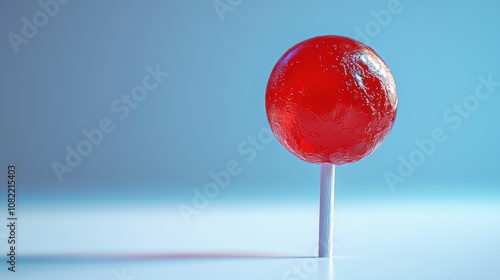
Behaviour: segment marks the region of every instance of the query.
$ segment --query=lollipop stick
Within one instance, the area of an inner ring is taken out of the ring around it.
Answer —
[[[320,208],[319,231],[319,257],[324,257],[333,258],[333,228],[334,206],[334,192],[335,170],[335,165],[327,163],[321,163],[320,180]]]

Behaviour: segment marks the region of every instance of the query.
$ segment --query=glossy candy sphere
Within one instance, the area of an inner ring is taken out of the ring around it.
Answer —
[[[279,59],[271,73],[266,89],[266,112],[272,130],[280,143],[290,152],[305,161],[312,163],[331,163],[337,165],[355,162],[372,153],[381,143],[389,133],[395,120],[398,100],[394,79],[387,65],[371,48],[350,38],[339,36],[319,36],[301,42],[291,48]]]

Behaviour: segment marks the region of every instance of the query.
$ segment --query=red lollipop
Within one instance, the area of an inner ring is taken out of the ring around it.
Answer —
[[[372,153],[381,143],[391,130],[396,116],[398,102],[395,82],[389,69],[383,60],[369,47],[350,38],[339,36],[319,36],[301,42],[291,48],[279,59],[271,73],[266,89],[266,112],[272,130],[280,143],[289,151],[304,161],[322,164],[320,224],[320,257],[332,257],[333,209],[333,188],[334,166],[357,161]]]

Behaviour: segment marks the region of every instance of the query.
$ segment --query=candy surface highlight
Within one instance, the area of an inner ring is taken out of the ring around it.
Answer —
[[[316,37],[301,42],[291,48],[279,59],[270,75],[266,91],[266,110],[269,123],[273,132],[281,144],[290,152],[305,161],[312,163],[330,163],[337,165],[355,162],[372,153],[382,142],[391,130],[396,116],[398,99],[394,79],[387,65],[371,48],[357,41],[346,37],[329,35]]]

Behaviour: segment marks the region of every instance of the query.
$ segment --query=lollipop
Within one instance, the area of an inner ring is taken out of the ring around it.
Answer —
[[[391,130],[396,116],[398,99],[394,80],[390,71],[383,60],[369,47],[355,40],[340,36],[319,36],[301,42],[291,48],[279,59],[270,75],[266,91],[266,112],[271,129],[278,140],[288,151],[306,162],[321,164],[320,199],[320,236],[319,257],[333,257],[333,234],[334,170],[336,165],[355,162],[371,154],[382,142]]]

